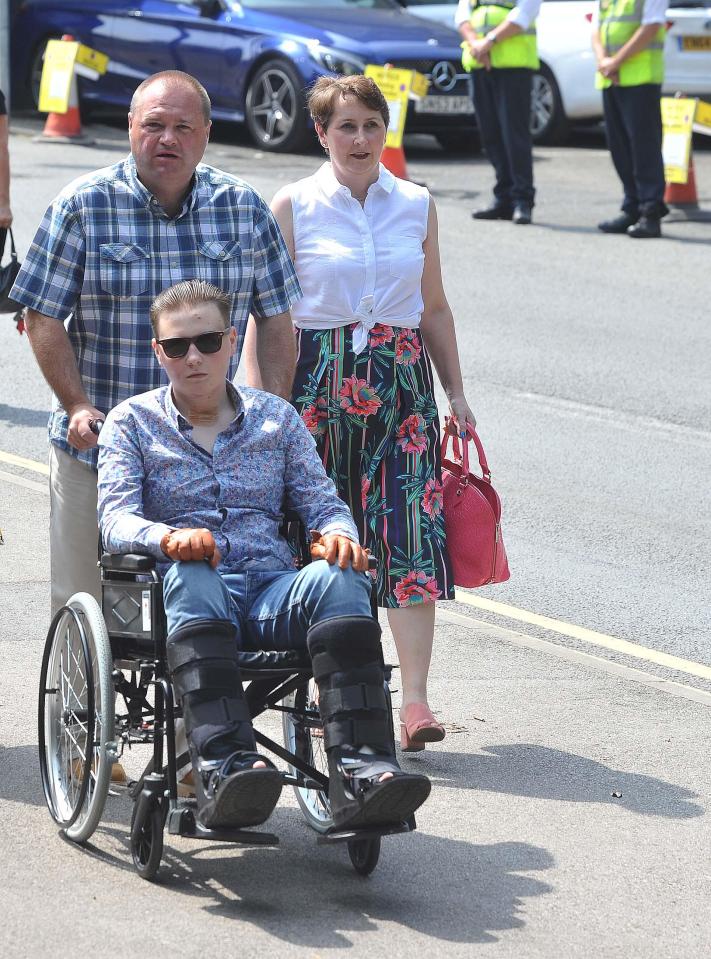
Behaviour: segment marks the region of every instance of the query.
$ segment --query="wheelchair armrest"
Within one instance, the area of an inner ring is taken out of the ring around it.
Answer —
[[[138,554],[116,554],[102,553],[100,560],[100,565],[104,570],[128,573],[138,573],[149,572],[155,569],[156,561],[154,557],[148,555]]]

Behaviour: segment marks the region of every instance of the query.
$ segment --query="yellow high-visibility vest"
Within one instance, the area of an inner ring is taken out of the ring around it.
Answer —
[[[539,60],[537,50],[535,21],[524,31],[506,39],[495,42],[490,51],[491,66],[495,68],[524,68],[539,69]],[[484,37],[507,18],[509,14],[517,5],[515,0],[472,0],[472,9],[470,17],[470,23],[478,38]],[[471,56],[468,43],[462,43],[462,65],[467,72],[481,68],[481,64]]]
[[[599,9],[599,27],[602,44],[607,55],[612,56],[622,48],[642,25],[644,0],[600,0]],[[645,84],[662,84],[664,76],[664,59],[663,54],[665,31],[664,25],[660,25],[652,43],[645,49],[624,61],[619,70],[619,86],[635,86]],[[611,81],[597,72],[596,77],[596,88],[601,89],[611,86]]]

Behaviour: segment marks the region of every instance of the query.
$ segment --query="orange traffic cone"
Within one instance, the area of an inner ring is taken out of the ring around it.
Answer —
[[[690,153],[687,179],[686,183],[667,183],[664,196],[664,201],[670,208],[670,212],[666,218],[667,222],[689,221],[700,222],[711,222],[711,212],[702,210],[699,206],[693,159],[693,154]]]
[[[76,73],[72,72],[67,113],[50,112],[47,117],[44,129],[41,135],[34,138],[34,142],[52,142],[69,143],[89,145],[96,142],[91,138],[82,132],[77,86]],[[74,38],[69,35],[64,35],[61,39],[65,41],[73,42]]]
[[[386,168],[395,176],[402,179],[409,180],[406,166],[404,150],[402,146],[398,147],[387,147],[386,145],[381,156],[381,161]]]

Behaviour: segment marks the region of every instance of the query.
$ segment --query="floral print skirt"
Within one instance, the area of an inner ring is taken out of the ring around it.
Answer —
[[[298,360],[292,398],[315,441],[327,472],[352,512],[362,541],[377,559],[377,596],[380,607],[402,607],[454,597],[454,585],[446,548],[442,504],[439,423],[434,395],[431,365],[418,329],[394,328],[378,324],[370,331],[368,345],[359,356],[352,352],[353,326],[324,330],[297,330]]]

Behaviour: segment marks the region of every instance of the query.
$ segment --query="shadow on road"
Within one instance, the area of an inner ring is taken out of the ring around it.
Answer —
[[[49,412],[45,410],[36,410],[23,407],[17,407],[2,403],[0,403],[0,420],[3,420],[12,425],[28,427],[46,427],[49,419]]]
[[[643,815],[682,819],[703,816],[705,809],[691,800],[699,798],[697,794],[685,788],[652,776],[622,771],[584,756],[536,745],[524,744],[505,744],[485,747],[477,754],[446,752],[431,750],[428,754],[427,770],[437,789],[437,784],[474,790],[484,790],[511,795],[565,802],[610,804]],[[460,770],[460,776],[452,776],[452,769]]]
[[[551,892],[553,887],[528,873],[551,869],[555,861],[545,849],[519,842],[477,844],[424,834],[384,839],[380,864],[367,881],[353,872],[345,847],[317,847],[312,834],[293,809],[280,809],[271,817],[268,827],[283,838],[280,849],[257,849],[204,843],[187,851],[175,848],[173,837],[167,836],[158,884],[179,894],[201,898],[208,913],[251,923],[279,940],[318,949],[353,947],[352,935],[382,930],[383,922],[406,928],[433,939],[456,943],[496,943],[500,931],[524,927],[525,899]],[[96,832],[97,843],[76,850],[78,855],[89,855],[118,869],[132,869],[127,827],[106,826]]]

